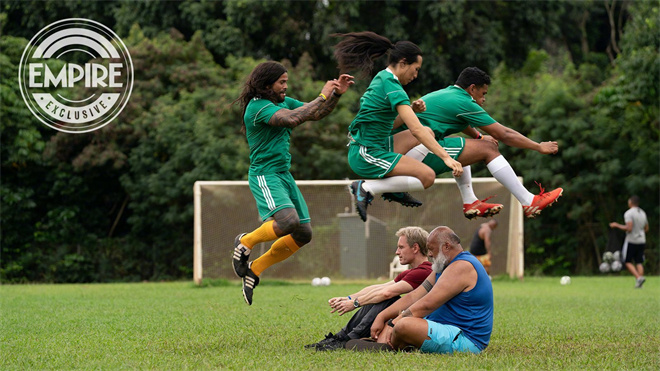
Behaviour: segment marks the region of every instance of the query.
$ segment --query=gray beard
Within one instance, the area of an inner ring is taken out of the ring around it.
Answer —
[[[445,266],[446,261],[447,263],[447,258],[441,253],[440,253],[437,258],[434,259],[432,264],[432,268],[434,272],[438,273],[442,272]]]

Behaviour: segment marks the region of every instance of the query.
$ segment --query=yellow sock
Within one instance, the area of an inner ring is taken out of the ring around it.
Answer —
[[[271,266],[286,259],[297,251],[299,247],[291,236],[292,235],[287,235],[282,237],[273,243],[270,249],[264,254],[252,262],[250,268],[258,277],[266,269]]]
[[[270,241],[274,240],[278,238],[273,228],[274,221],[270,220],[262,224],[259,228],[247,234],[241,238],[241,243],[250,249],[258,243]]]

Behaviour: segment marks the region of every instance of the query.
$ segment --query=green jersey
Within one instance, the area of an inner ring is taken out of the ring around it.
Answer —
[[[250,165],[249,172],[254,175],[288,171],[291,163],[291,156],[289,151],[290,145],[290,128],[272,126],[267,124],[274,113],[281,109],[288,109],[292,110],[301,107],[304,103],[286,96],[284,102],[276,104],[269,100],[256,98],[252,99],[248,104],[245,111],[244,120],[246,131],[247,140],[250,148]]]
[[[422,124],[431,128],[434,132],[437,139],[441,139],[451,134],[461,132],[469,126],[474,127],[486,126],[497,122],[463,89],[454,85],[428,94],[420,98],[426,103],[426,111],[416,114]]]
[[[398,114],[396,107],[403,104],[410,105],[410,101],[408,96],[398,79],[389,69],[382,70],[374,77],[365,93],[361,98],[359,111],[349,128],[349,133],[356,142],[366,147],[377,147],[386,148],[388,145],[388,138],[391,134],[392,126],[394,121]]]

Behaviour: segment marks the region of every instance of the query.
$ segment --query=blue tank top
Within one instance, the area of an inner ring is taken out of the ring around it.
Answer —
[[[464,335],[478,347],[482,351],[486,348],[489,342],[492,331],[493,321],[493,294],[491,282],[483,266],[473,255],[465,251],[455,257],[449,264],[459,260],[464,260],[472,264],[478,275],[477,283],[472,289],[466,292],[462,292],[451,299],[439,308],[424,318],[439,323],[455,326],[461,329]],[[442,273],[436,274],[436,283],[439,278]]]

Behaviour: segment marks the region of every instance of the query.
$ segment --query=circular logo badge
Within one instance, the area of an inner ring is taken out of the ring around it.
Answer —
[[[127,104],[132,91],[134,74],[132,61],[128,49],[120,38],[110,29],[102,24],[92,20],[79,18],[72,18],[58,21],[46,26],[33,37],[24,50],[19,68],[19,81],[21,93],[26,104],[30,110],[42,123],[56,130],[68,133],[84,133],[99,129],[115,119]]]

